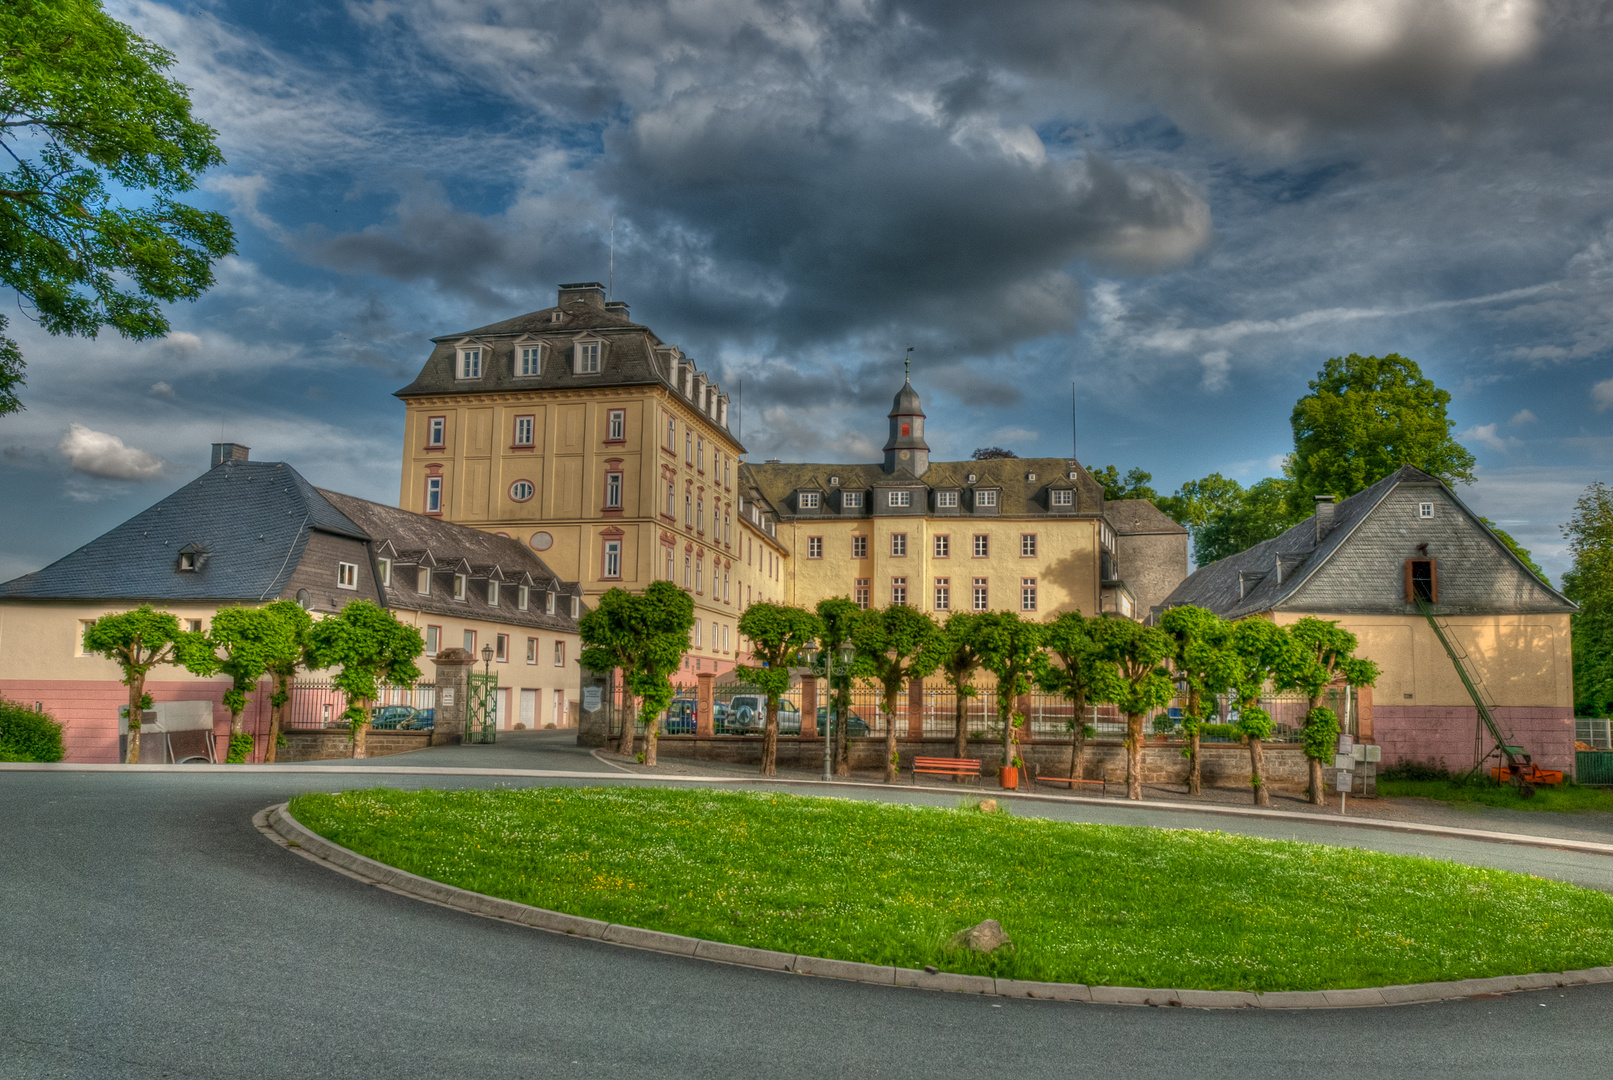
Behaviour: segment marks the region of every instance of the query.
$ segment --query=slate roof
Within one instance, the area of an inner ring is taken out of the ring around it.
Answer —
[[[782,517],[790,518],[794,491],[815,486],[830,492],[830,477],[839,476],[841,489],[864,490],[879,486],[922,486],[930,488],[997,488],[1001,490],[996,517],[1030,516],[1059,517],[1096,515],[1103,505],[1101,486],[1081,467],[1076,481],[1066,479],[1072,467],[1067,459],[1018,458],[932,463],[922,477],[915,477],[903,467],[888,475],[880,464],[742,464],[741,474]],[[1047,487],[1073,487],[1078,491],[1075,514],[1049,514],[1045,500]],[[840,515],[833,506],[826,506],[816,518],[869,517],[869,508]],[[973,472],[977,479],[971,486],[966,477]],[[1026,481],[1027,472],[1036,474],[1036,481]]]
[[[1531,610],[1572,611],[1575,606],[1534,575],[1445,484],[1436,478],[1408,464],[1369,487],[1335,504],[1333,525],[1318,544],[1314,515],[1274,538],[1199,569],[1183,581],[1164,601],[1164,608],[1195,604],[1232,619],[1277,610],[1316,610],[1302,595],[1306,588],[1329,564],[1338,561],[1371,516],[1404,483],[1436,486],[1463,515],[1470,535],[1488,537],[1488,548],[1508,566],[1521,572],[1538,590]],[[1328,610],[1345,610],[1350,604],[1337,598],[1323,607]]]
[[[1130,499],[1126,500],[1106,500],[1103,505],[1104,516],[1119,535],[1185,534],[1187,530],[1161,511],[1148,499]]]
[[[218,600],[257,601],[277,597],[300,561],[311,529],[364,540],[365,532],[323,498],[288,464],[272,462],[227,461],[96,539],[42,569],[0,585],[0,598],[72,598],[167,601]],[[177,572],[178,553],[189,544],[201,553],[197,572]]]

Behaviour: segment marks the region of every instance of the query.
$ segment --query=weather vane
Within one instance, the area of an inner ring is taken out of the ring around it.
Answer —
[[[910,382],[910,376],[911,354],[913,351],[913,347],[909,346],[906,350],[904,357],[904,380]]]

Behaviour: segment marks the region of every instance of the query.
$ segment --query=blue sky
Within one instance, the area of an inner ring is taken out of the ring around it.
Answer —
[[[825,461],[873,459],[909,344],[938,459],[997,443],[1025,455],[1069,453],[1069,384],[1078,384],[1081,460],[1150,470],[1162,490],[1217,470],[1249,483],[1280,468],[1293,402],[1330,355],[1401,351],[1452,394],[1451,418],[1479,464],[1479,481],[1458,493],[1529,546],[1554,576],[1566,567],[1559,527],[1586,484],[1607,477],[1613,450],[1613,152],[1613,15],[1592,0],[1005,0],[996,3],[720,0],[546,3],[527,0],[351,0],[347,3],[108,0],[108,11],[174,52],[199,116],[217,128],[229,164],[208,175],[197,201],[232,215],[241,245],[204,299],[172,309],[173,333],[161,342],[51,338],[12,318],[30,366],[24,413],[0,419],[6,515],[0,516],[0,579],[36,568],[87,541],[206,468],[211,441],[245,441],[259,458],[289,460],[315,483],[395,502],[403,409],[390,393],[411,379],[437,336],[551,305],[556,282],[605,278],[615,218],[615,298],[744,397],[744,438],[753,456]]]

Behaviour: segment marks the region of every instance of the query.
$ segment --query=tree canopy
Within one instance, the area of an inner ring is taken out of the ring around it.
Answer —
[[[942,657],[942,636],[940,628],[928,614],[905,604],[894,604],[886,608],[868,610],[857,620],[852,636],[860,674],[878,684],[881,691],[881,709],[886,719],[886,783],[894,782],[896,775],[897,736],[895,719],[896,705],[902,689],[909,679],[922,678],[934,672]]]
[[[160,665],[181,663],[181,654],[206,648],[199,636],[181,630],[176,616],[169,612],[155,610],[148,604],[136,609],[103,616],[85,630],[83,643],[85,651],[105,656],[119,665],[123,673],[122,681],[129,689],[128,712],[129,737],[126,762],[139,762],[139,732],[144,708],[147,703],[144,684],[150,670]]]
[[[1131,468],[1122,478],[1116,466],[1109,465],[1096,469],[1089,469],[1090,474],[1103,487],[1105,500],[1147,499],[1157,501],[1160,497],[1151,484],[1152,474],[1137,467]]]
[[[1127,719],[1127,798],[1142,799],[1142,721],[1147,714],[1170,701],[1176,689],[1163,664],[1174,654],[1175,644],[1172,638],[1161,630],[1118,617],[1101,617],[1090,620],[1089,631],[1100,659],[1112,668],[1114,675],[1107,685],[1103,700],[1115,704]]]
[[[232,229],[224,215],[191,207],[174,196],[195,189],[198,174],[223,162],[212,128],[193,119],[187,88],[164,75],[175,57],[105,14],[98,0],[12,0],[0,5],[0,140],[13,166],[0,175],[0,282],[27,300],[48,333],[93,336],[106,325],[135,340],[158,337],[170,330],[163,303],[196,298],[213,283],[212,263],[236,250]],[[24,363],[15,342],[0,336],[0,414],[16,411]]]
[[[971,460],[978,461],[1001,459],[1015,459],[1019,456],[1014,451],[993,446],[975,449],[971,455]]]
[[[632,755],[638,721],[649,725],[646,761],[653,765],[657,717],[670,705],[674,693],[670,679],[686,654],[694,618],[692,596],[669,581],[658,579],[637,595],[619,587],[608,590],[579,620],[579,632],[583,648],[578,660],[583,667],[601,672],[620,669],[626,691],[640,700],[636,715],[624,719],[620,751]]]
[[[816,642],[823,632],[823,624],[815,613],[798,607],[764,601],[752,604],[741,616],[738,625],[739,633],[749,640],[752,657],[762,661],[761,665],[738,665],[735,670],[736,677],[763,692],[767,698],[767,715],[763,747],[762,774],[768,776],[775,775],[779,701],[791,683],[791,668],[802,665],[801,652]]]
[[[1599,481],[1590,485],[1577,501],[1574,514],[1563,528],[1574,564],[1563,576],[1564,593],[1581,607],[1572,617],[1572,644],[1576,709],[1583,715],[1608,716],[1613,710],[1613,487]]]
[[[369,719],[369,706],[378,697],[381,684],[408,686],[419,680],[421,674],[414,662],[424,651],[424,643],[418,631],[397,621],[390,611],[362,598],[348,603],[341,611],[315,622],[309,633],[309,654],[311,665],[320,669],[335,668],[332,685],[346,695],[350,703],[346,715],[353,732],[353,757],[365,757],[364,729]]]
[[[999,721],[1003,726],[1003,762],[1005,766],[1016,765],[1016,729],[1023,719],[1015,714],[1015,700],[1029,691],[1045,662],[1043,625],[1022,619],[1018,612],[981,612],[975,638],[981,664],[996,676],[996,702]]]

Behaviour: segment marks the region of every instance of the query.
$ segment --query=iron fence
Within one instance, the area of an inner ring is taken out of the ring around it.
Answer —
[[[291,687],[284,725],[285,730],[312,730],[347,726],[341,718],[348,705],[346,694],[327,680],[298,680]],[[383,686],[374,708],[393,705],[405,705],[421,710],[435,709],[435,683],[419,682],[409,686]]]

